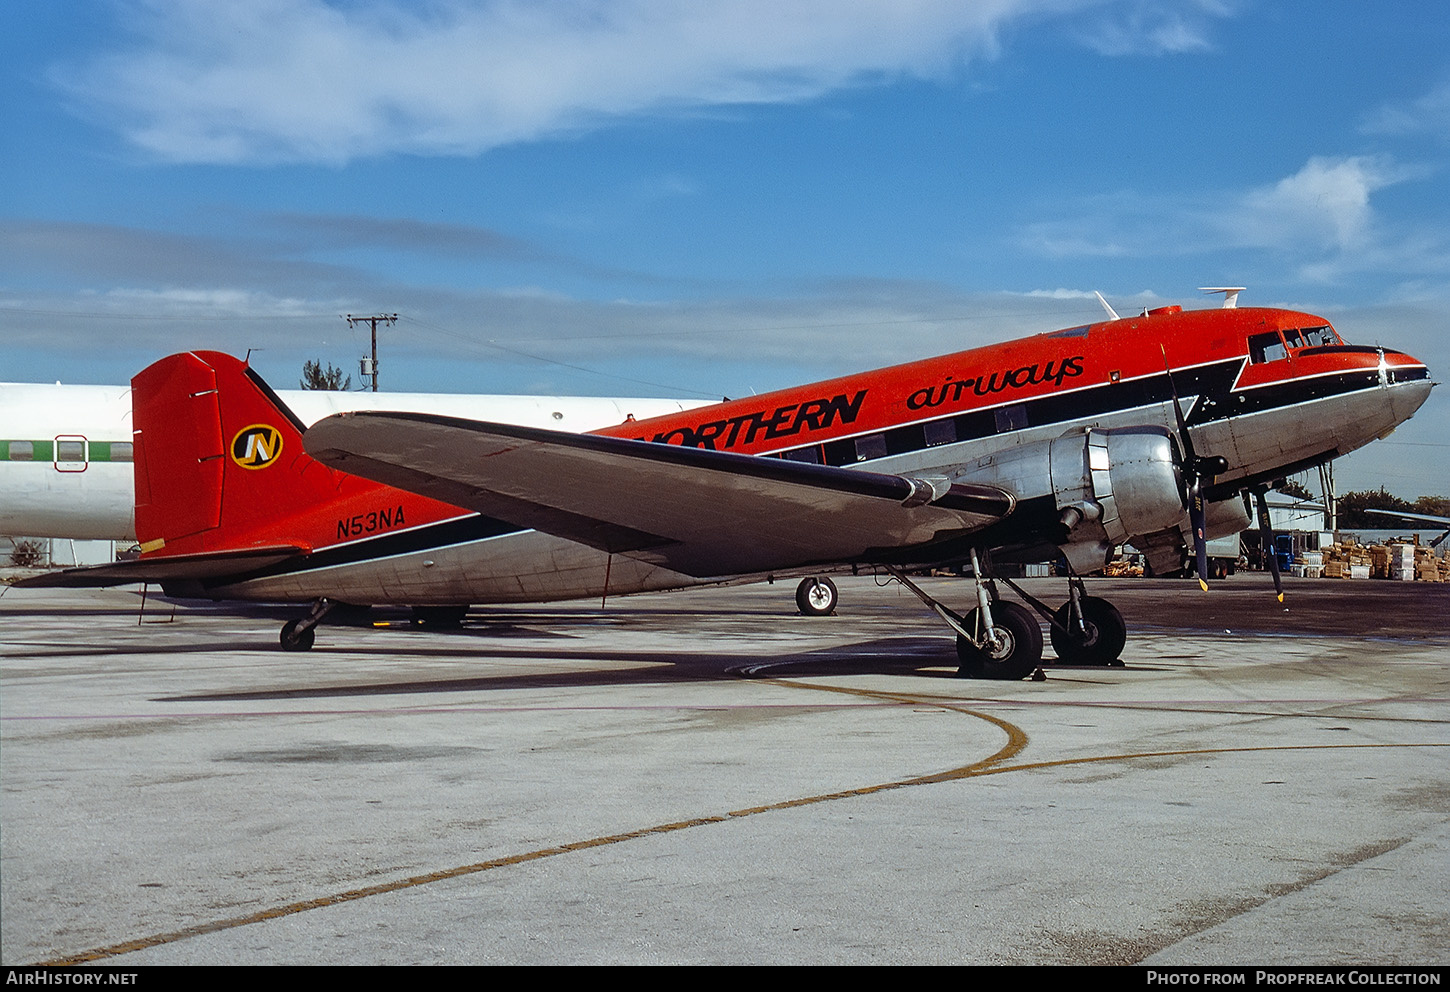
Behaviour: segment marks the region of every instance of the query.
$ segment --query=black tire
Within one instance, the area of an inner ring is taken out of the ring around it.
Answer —
[[[1071,632],[1070,614],[1072,605],[1066,602],[1054,615],[1055,624],[1050,628],[1050,640],[1060,663],[1072,665],[1110,665],[1118,659],[1126,643],[1126,625],[1120,612],[1106,600],[1094,597],[1081,597],[1080,604],[1087,633],[1086,639]]]
[[[1041,662],[1043,647],[1041,629],[1035,615],[1021,605],[999,600],[991,606],[993,625],[1002,642],[996,650],[989,647],[980,650],[964,637],[957,635],[957,652],[960,663],[958,677],[1004,680],[1020,680],[1031,675]],[[974,610],[965,617],[967,630],[975,630],[978,611]]]
[[[303,622],[299,619],[294,619],[287,622],[281,630],[279,639],[282,649],[289,651],[307,651],[313,647],[315,639],[315,627],[311,627],[299,632],[298,628]]]
[[[804,616],[827,616],[834,613],[838,600],[837,588],[828,577],[807,577],[798,585],[795,596],[798,611]]]

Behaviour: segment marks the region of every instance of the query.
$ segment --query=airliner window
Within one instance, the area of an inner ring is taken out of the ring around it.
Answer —
[[[132,442],[113,442],[110,447],[110,460],[114,462],[134,462],[134,448]]]
[[[952,443],[958,440],[955,421],[950,420],[928,422],[924,426],[925,442],[928,447]]]
[[[1283,329],[1282,333],[1288,347],[1296,350],[1305,346],[1302,330],[1297,329]]]
[[[8,445],[8,459],[12,461],[29,461],[34,459],[34,442],[22,440],[11,440]]]
[[[886,457],[888,453],[885,437],[880,434],[874,434],[855,439],[855,446],[858,461],[863,461]]]
[[[1027,410],[1023,404],[1002,408],[995,411],[996,429],[998,433],[1003,433],[1022,429],[1028,426]]]
[[[1287,350],[1277,331],[1250,336],[1248,340],[1251,361],[1256,364],[1280,360],[1287,358]]]
[[[56,462],[83,462],[86,458],[85,442],[76,440],[58,440],[55,458]]]
[[[1339,340],[1331,326],[1324,326],[1302,329],[1306,346],[1323,346],[1339,344]]]
[[[791,450],[784,452],[782,457],[793,461],[814,464],[822,464],[821,449],[817,444],[809,447]]]

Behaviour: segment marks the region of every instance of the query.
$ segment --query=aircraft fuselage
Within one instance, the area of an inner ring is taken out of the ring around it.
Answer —
[[[1227,467],[1204,486],[1209,499],[1218,500],[1348,452],[1390,432],[1422,404],[1433,386],[1424,363],[1390,349],[1345,345],[1323,318],[1294,311],[1254,308],[1189,311],[1171,307],[1140,316],[1098,323],[601,429],[605,435],[903,475],[1001,486],[1020,500],[997,547],[1024,555],[1054,553],[1048,537],[1073,481],[1035,478],[1022,465],[1061,465],[1045,454],[1054,441],[1115,429],[1147,427],[1176,436],[1175,393],[1198,455],[1222,457]],[[405,493],[392,504],[312,520],[309,557],[206,592],[219,598],[292,599],[328,598],[356,603],[429,604],[539,601],[677,587],[709,581],[446,507]],[[1101,535],[1085,542],[1080,562],[1100,554]],[[1010,527],[1037,512],[1042,525]],[[1224,530],[1246,526],[1230,512]]]

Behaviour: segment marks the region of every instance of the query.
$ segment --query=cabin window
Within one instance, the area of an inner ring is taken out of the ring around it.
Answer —
[[[818,444],[808,447],[795,449],[784,452],[781,457],[791,461],[813,464],[822,464],[821,448]]]
[[[34,443],[27,440],[13,440],[8,442],[8,459],[12,461],[29,461],[34,459]]]
[[[886,457],[888,453],[885,437],[881,434],[874,434],[861,437],[855,439],[856,456],[858,461],[863,461]]]
[[[134,461],[134,448],[132,442],[116,442],[90,441],[89,446],[89,457],[91,461],[102,462],[118,462],[129,463]]]
[[[1025,405],[1015,405],[1015,406],[1000,408],[995,411],[996,432],[1003,433],[1024,429],[1028,426],[1027,411]]]
[[[892,455],[918,451],[925,447],[925,439],[923,427],[919,424],[899,427],[885,433],[885,440],[888,454]]]
[[[950,420],[928,422],[924,425],[925,443],[929,447],[957,442],[958,438],[955,422]]]
[[[1287,350],[1278,332],[1269,332],[1250,336],[1248,342],[1251,361],[1255,364],[1287,359]]]
[[[61,472],[85,472],[88,463],[87,440],[79,436],[61,436],[54,439],[53,458],[54,469]]]

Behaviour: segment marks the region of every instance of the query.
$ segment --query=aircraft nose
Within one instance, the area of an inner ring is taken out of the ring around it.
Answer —
[[[1426,401],[1436,383],[1427,377],[1408,381],[1395,383],[1389,391],[1390,402],[1397,422],[1408,420]]]
[[[1386,401],[1388,420],[1396,426],[1411,418],[1428,399],[1435,384],[1427,366],[1422,362],[1402,352],[1382,349],[1379,360],[1379,375],[1382,386],[1387,387],[1380,390]]]

